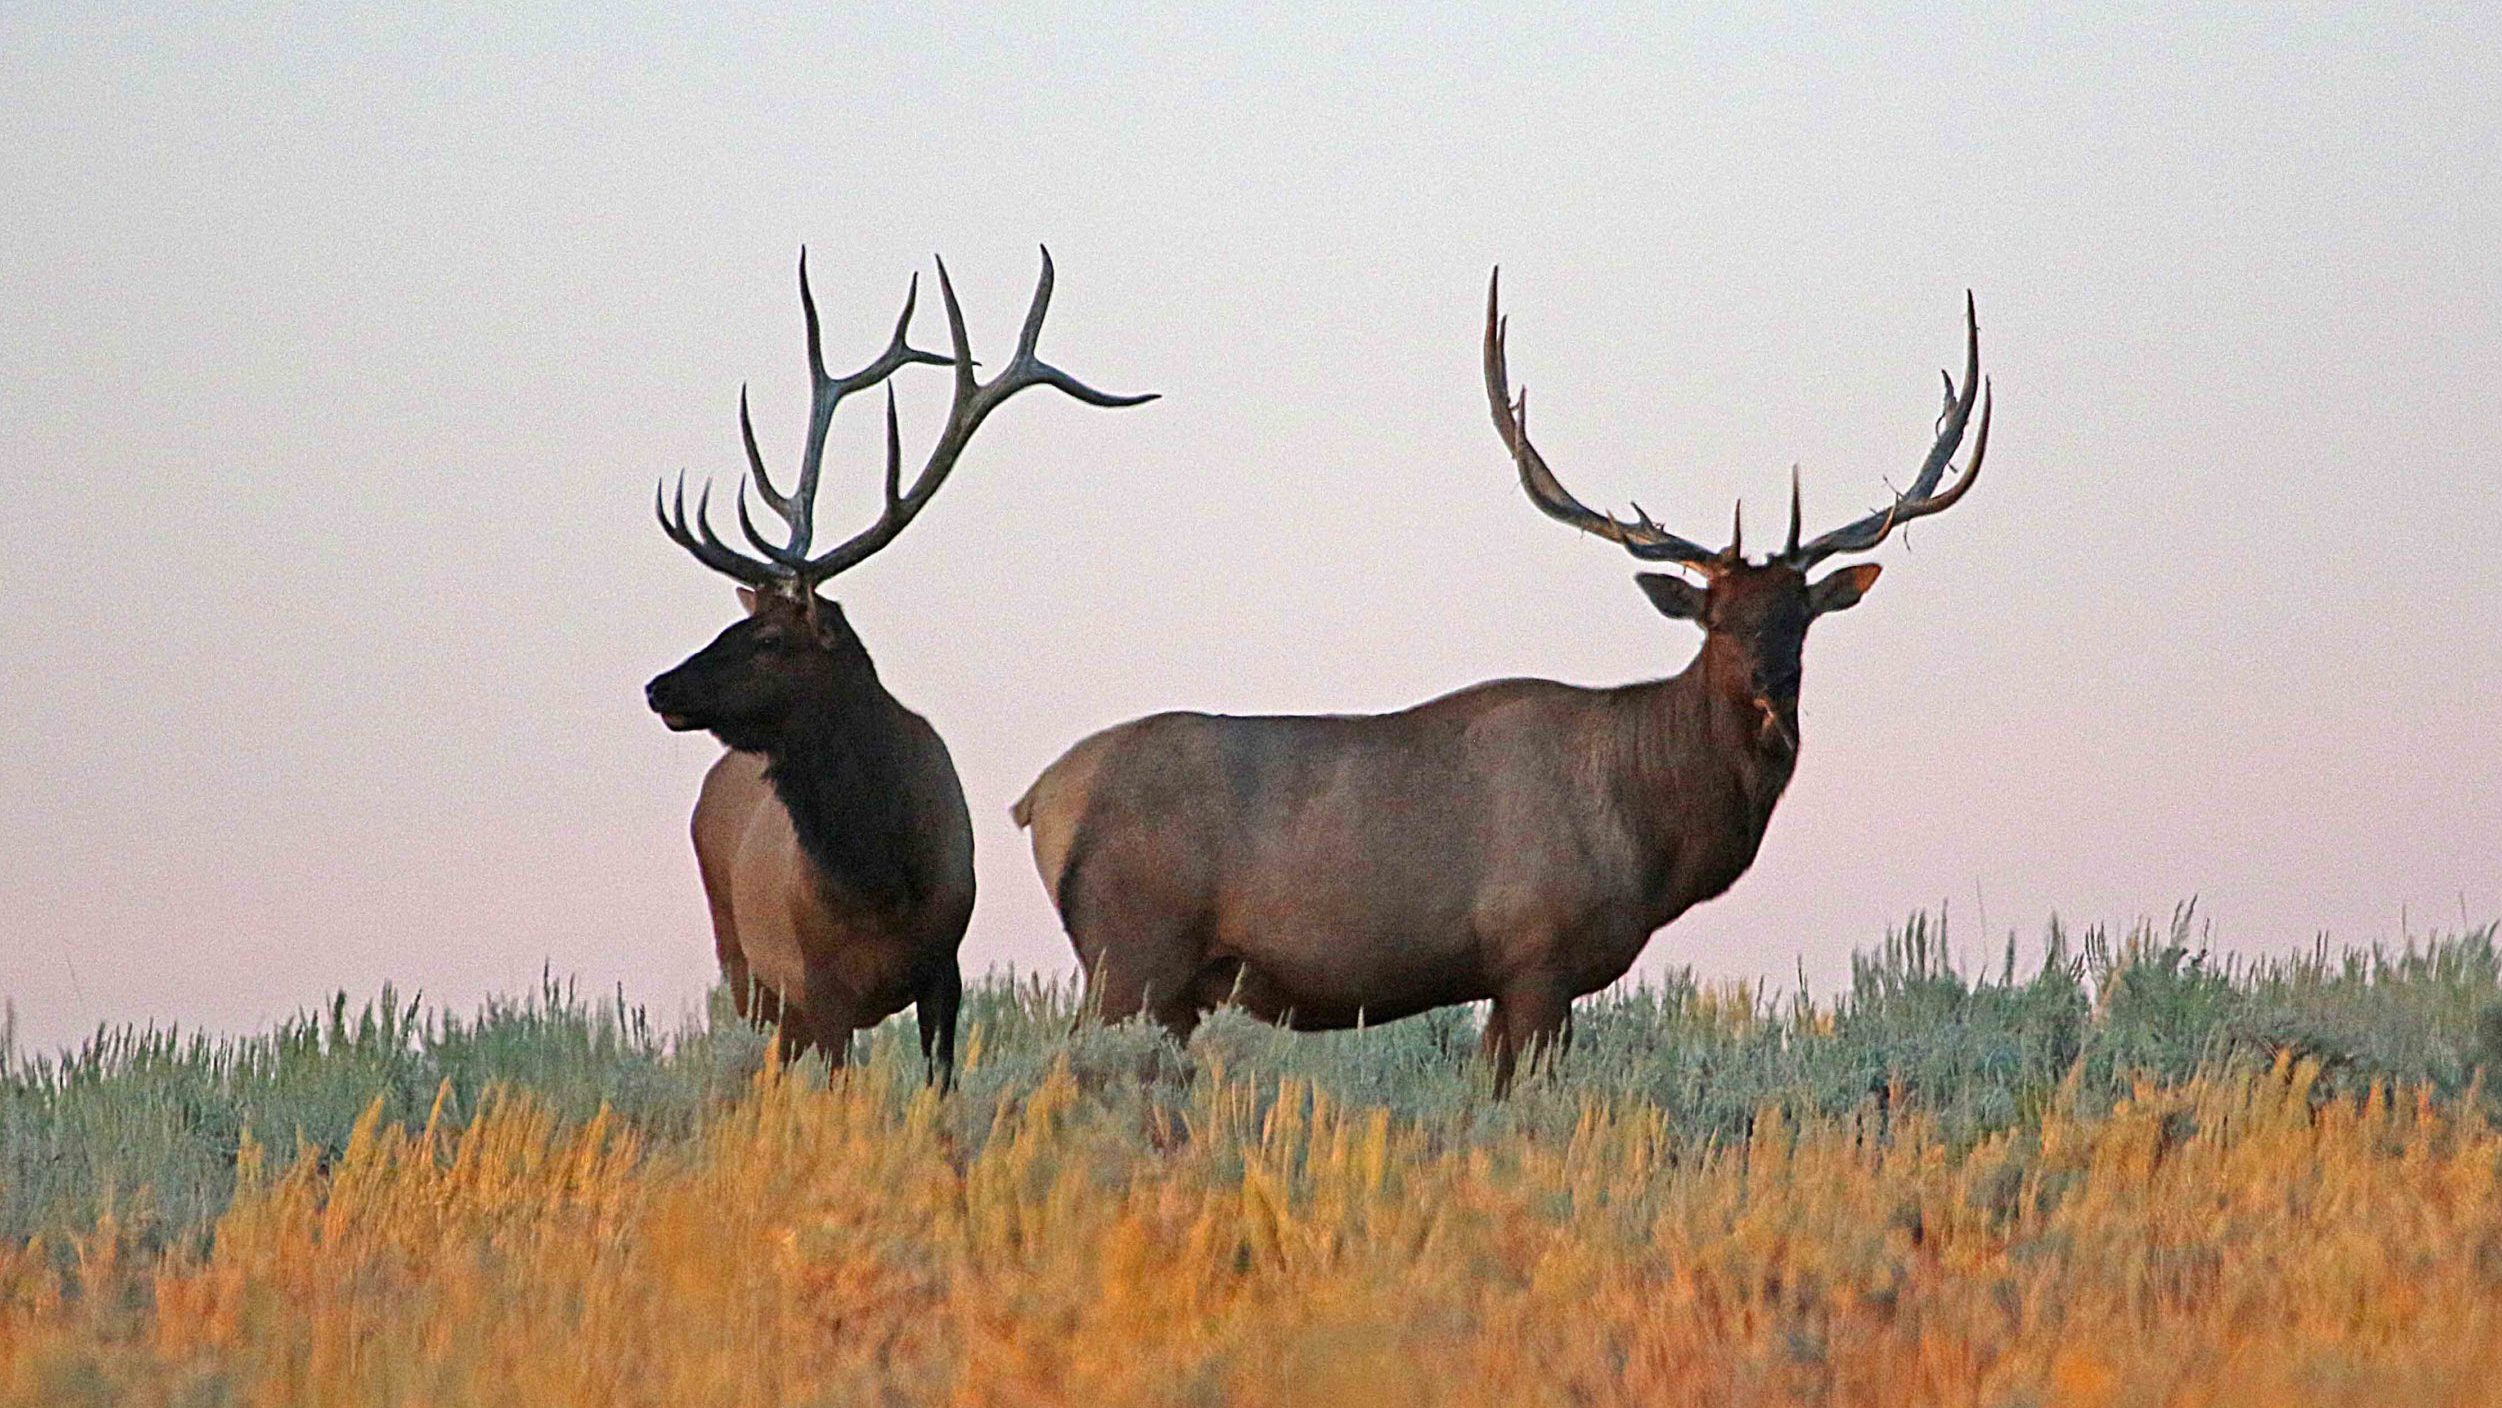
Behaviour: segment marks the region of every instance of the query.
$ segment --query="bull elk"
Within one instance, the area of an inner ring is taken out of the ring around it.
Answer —
[[[1260,1018],[1307,1030],[1386,1022],[1445,1005],[1492,999],[1482,1043],[1501,1091],[1520,1058],[1567,1034],[1571,1001],[1618,980],[1658,928],[1727,889],[1750,865],[1796,762],[1802,645],[1812,620],[1857,604],[1881,571],[1865,563],[1807,579],[1822,559],[1876,548],[1898,526],[1953,506],[1977,481],[1991,414],[1980,379],[1977,321],[1967,296],[1967,361],[1960,393],[1951,378],[1936,442],[1908,488],[1887,507],[1802,544],[1795,473],[1786,547],[1760,563],[1746,558],[1741,526],[1718,552],[1666,531],[1636,507],[1630,521],[1588,509],[1567,492],[1528,438],[1526,394],[1510,396],[1498,279],[1490,284],[1483,357],[1493,420],[1530,500],[1547,515],[1701,579],[1642,572],[1636,580],[1660,614],[1700,624],[1706,637],[1692,664],[1668,679],[1593,690],[1534,678],[1491,681],[1386,715],[1237,717],[1173,711],[1123,723],[1080,742],[1048,767],[1013,810],[1086,974],[1088,1001],[1107,1017],[1146,1013],[1184,1041],[1206,1009],[1232,1001]],[[1942,493],[1938,487],[1976,406],[1981,416],[1969,467]]]
[[[673,503],[654,502],[664,532],[705,566],[735,580],[746,614],[703,649],[646,685],[647,703],[673,731],[710,730],[729,750],[706,775],[691,826],[722,969],[743,1015],[773,1024],[792,1056],[814,1048],[843,1065],[850,1034],[914,1004],[921,1048],[934,1080],[951,1080],[961,979],[956,956],[974,901],[971,824],[948,748],[930,724],[890,695],[840,606],[816,589],[884,548],[929,504],[983,420],[1019,390],[1046,385],[1095,406],[1122,407],[1154,398],[1100,393],[1037,358],[1036,346],[1054,287],[1048,250],[1013,358],[992,380],[977,381],[961,310],[941,260],[937,268],[954,354],[944,357],[909,345],[918,276],[885,350],[855,374],[828,375],[803,248],[799,276],[813,394],[806,439],[791,493],[781,493],[760,457],[743,390],[739,418],[749,469],[737,494],[737,521],[755,557],[728,547],[709,524],[709,483],[689,524],[681,472]],[[878,518],[846,542],[812,554],[813,512],[828,427],[846,395],[886,383],[884,498]],[[954,392],[945,424],[927,459],[906,489],[892,377],[911,363],[953,367]],[[748,485],[787,531],[778,543],[760,533],[746,506]]]

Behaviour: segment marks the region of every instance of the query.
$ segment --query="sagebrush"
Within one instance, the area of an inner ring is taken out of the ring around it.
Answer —
[[[772,1066],[758,1037],[725,1019],[672,1032],[559,987],[459,1019],[389,997],[232,1041],[107,1032],[66,1058],[12,1059],[0,1084],[0,1390],[20,1402],[1313,1402],[1360,1393],[1389,1402],[2432,1401],[2490,1396],[2502,1298],[2502,1142],[2485,1123],[2502,983],[2491,927],[2390,950],[2230,964],[2201,955],[2185,912],[2168,930],[2050,939],[2043,962],[1966,973],[1918,920],[1856,963],[1851,989],[1825,1002],[1667,979],[1587,1003],[1564,1062],[1492,1102],[1466,1011],[1321,1038],[1219,1016],[1184,1053],[1147,1028],[1076,1022],[1067,985],[1001,977],[970,994],[960,1091],[926,1090],[908,1024],[873,1031],[850,1073]]]

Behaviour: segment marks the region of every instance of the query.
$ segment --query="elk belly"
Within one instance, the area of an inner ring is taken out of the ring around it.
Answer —
[[[1213,955],[1242,963],[1241,1001],[1257,1015],[1306,1028],[1331,1028],[1386,1021],[1487,995],[1480,952],[1463,915],[1414,894],[1404,904],[1367,892],[1343,868],[1333,875],[1306,874],[1301,885],[1284,876],[1265,877],[1269,883],[1246,887],[1239,904],[1225,906]]]

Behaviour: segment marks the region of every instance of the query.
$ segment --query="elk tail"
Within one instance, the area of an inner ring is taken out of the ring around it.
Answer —
[[[1016,825],[1029,831],[1036,867],[1045,888],[1067,916],[1065,904],[1086,836],[1090,796],[1104,747],[1100,736],[1078,745],[1046,767],[1010,810]]]

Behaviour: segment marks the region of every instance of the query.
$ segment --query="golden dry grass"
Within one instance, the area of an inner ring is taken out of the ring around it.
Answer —
[[[2279,1069],[2138,1092],[2106,1116],[2050,1112],[2034,1127],[1955,1149],[1914,1115],[1787,1123],[1767,1114],[1747,1142],[1697,1151],[1647,1105],[1589,1106],[1570,1138],[1473,1146],[1311,1093],[1204,1076],[1183,1120],[1144,1132],[1105,1128],[1062,1069],[967,1156],[946,1131],[935,1096],[904,1100],[869,1076],[822,1088],[769,1071],[686,1145],[647,1148],[612,1120],[564,1129],[524,1093],[504,1092],[457,1136],[367,1123],[337,1160],[246,1153],[243,1186],[204,1247],[136,1256],[107,1217],[74,1247],[0,1248],[0,1402],[780,1405],[825,1404],[2395,1404],[2502,1401],[2502,1140],[2479,1119],[2412,1098],[2320,1099],[2306,1070]]]

